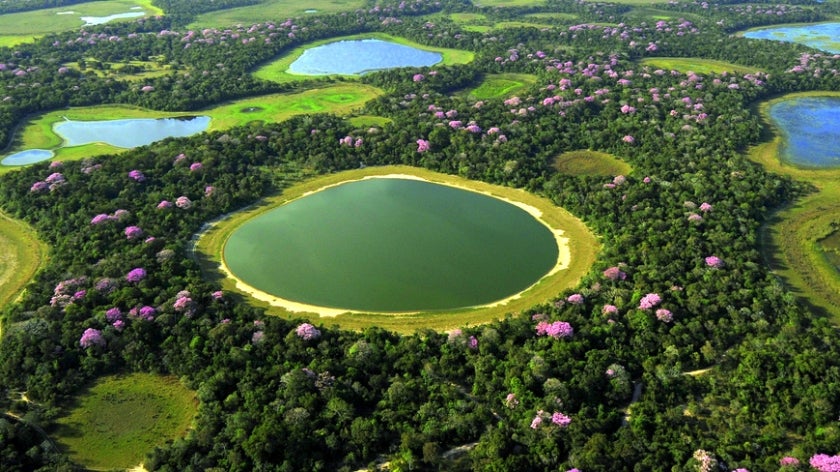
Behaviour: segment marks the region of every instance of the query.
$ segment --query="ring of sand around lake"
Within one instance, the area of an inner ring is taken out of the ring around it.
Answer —
[[[284,194],[247,211],[234,213],[206,225],[197,242],[200,252],[213,261],[205,261],[204,268],[223,274],[228,287],[273,307],[280,307],[284,313],[307,313],[329,318],[350,312],[359,313],[376,313],[370,310],[358,310],[307,303],[282,297],[254,286],[236,276],[229,263],[222,255],[222,247],[228,239],[241,225],[258,215],[298,199],[345,183],[375,178],[408,179],[441,184],[487,195],[511,204],[524,211],[549,230],[557,250],[544,275],[529,286],[508,296],[478,306],[460,307],[435,311],[462,312],[466,310],[472,313],[489,309],[490,318],[499,318],[506,312],[505,308],[522,309],[557,295],[559,291],[575,284],[593,261],[598,244],[582,223],[567,212],[548,201],[522,190],[500,187],[404,166],[394,166],[383,168],[370,168],[322,177],[288,189]],[[577,241],[572,242],[566,233],[567,228],[572,230]],[[399,312],[403,316],[413,311]],[[577,257],[572,257],[572,246]]]

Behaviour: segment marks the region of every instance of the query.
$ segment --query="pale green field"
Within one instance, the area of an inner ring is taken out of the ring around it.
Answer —
[[[412,42],[406,39],[380,33],[371,33],[331,38],[306,44],[275,60],[260,67],[253,72],[254,76],[261,79],[281,83],[310,79],[314,76],[291,74],[287,72],[288,67],[306,50],[321,45],[337,41],[373,38],[397,43],[428,51],[438,52],[443,56],[441,64],[448,65],[470,63],[474,58],[474,53],[469,51],[431,47]],[[356,77],[354,74],[347,77]]]
[[[840,322],[840,274],[823,252],[820,240],[833,233],[840,217],[840,169],[824,169],[816,170],[799,168],[782,162],[779,158],[779,150],[782,140],[778,136],[750,150],[749,157],[774,173],[788,175],[800,181],[807,181],[816,188],[815,192],[776,212],[761,232],[762,250],[766,261],[794,292],[814,306],[822,309],[836,322]],[[776,99],[781,100],[798,96],[840,96],[840,93],[815,92],[789,95]],[[759,105],[759,112],[768,126],[772,123],[767,112],[773,101]]]
[[[683,72],[687,72],[691,71],[700,74],[718,74],[724,72],[742,74],[759,72],[756,69],[727,62],[694,58],[661,57],[663,58],[647,58],[640,61],[642,65],[665,70],[675,70]]]
[[[360,84],[339,84],[290,94],[276,94],[249,98],[223,103],[208,109],[181,113],[163,112],[124,106],[108,105],[57,110],[32,118],[21,127],[8,154],[28,149],[49,149],[55,152],[54,160],[75,160],[96,155],[119,153],[126,149],[99,143],[70,147],[62,147],[63,140],[53,132],[53,125],[65,119],[84,121],[136,118],[159,118],[189,115],[206,115],[212,118],[209,131],[221,130],[256,122],[279,122],[301,114],[328,112],[340,115],[347,115],[360,108],[368,101],[380,95],[382,91],[372,86]],[[0,166],[0,173],[19,168],[12,166]]]
[[[146,453],[169,440],[185,436],[198,409],[195,393],[182,386],[176,378],[142,373],[102,378],[77,396],[65,415],[57,420],[57,429],[52,435],[63,450],[72,460],[94,470],[127,469],[142,462]]]
[[[328,14],[346,11],[352,11],[365,6],[364,0],[311,0],[304,2],[297,0],[265,0],[257,5],[221,10],[200,15],[187,27],[193,29],[205,27],[224,27],[236,24],[248,25],[270,21],[284,21],[289,18],[315,14]]]
[[[230,215],[210,227],[199,240],[195,254],[206,277],[221,284],[225,292],[239,293],[243,301],[265,309],[268,313],[286,318],[304,317],[314,322],[340,326],[345,329],[362,329],[373,325],[403,333],[410,333],[420,329],[429,328],[444,331],[467,325],[476,325],[503,318],[506,314],[520,312],[540,303],[547,302],[564,290],[575,286],[591,266],[600,247],[595,237],[581,221],[550,201],[519,189],[496,186],[408,166],[385,166],[368,168],[315,177],[285,190],[282,194],[269,197],[253,207]],[[220,268],[223,246],[230,234],[245,221],[265,211],[312,191],[331,185],[372,175],[384,175],[388,174],[410,174],[434,182],[455,185],[532,206],[542,213],[541,219],[554,228],[561,228],[568,239],[571,256],[568,267],[544,278],[527,290],[519,297],[499,306],[443,312],[434,312],[411,314],[374,314],[348,313],[332,317],[304,312],[291,312],[284,308],[267,304],[239,291],[234,278],[226,278]]]
[[[473,2],[476,6],[485,7],[516,7],[537,6],[541,6],[545,5],[546,1],[526,0],[476,0]]]
[[[496,22],[490,19],[486,15],[475,13],[453,13],[449,15],[451,20],[460,25],[465,31],[483,32],[511,28],[550,28],[558,25],[549,22],[552,20],[563,20],[567,21],[576,18],[575,15],[559,13],[551,13],[527,15],[520,21],[502,21]]]
[[[86,58],[85,63],[85,69],[82,68],[79,62],[72,62],[62,63],[63,66],[88,74],[92,73],[101,78],[110,78],[121,80],[137,81],[169,74],[173,72],[172,66],[162,64],[152,61],[145,61],[133,60],[116,63],[108,62],[100,62],[91,58]],[[182,71],[189,69],[183,68]]]
[[[481,100],[499,98],[512,96],[516,92],[536,83],[537,79],[536,75],[527,74],[506,73],[502,74],[493,74],[487,75],[479,86],[467,92],[470,97]]]
[[[102,17],[122,13],[140,11],[144,12],[147,16],[164,14],[162,10],[152,5],[152,0],[109,0],[84,3],[63,7],[0,15],[0,46],[11,46],[27,42],[33,42],[46,34],[81,29],[84,23],[79,17],[85,16]],[[137,17],[136,18],[118,19],[112,21],[136,21]],[[132,7],[142,7],[142,10],[132,10]],[[62,12],[73,12],[73,14],[58,14]]]
[[[0,308],[15,300],[40,267],[47,259],[48,248],[39,240],[35,231],[24,223],[10,218],[0,212]]]
[[[553,163],[553,167],[561,174],[579,176],[608,176],[627,175],[633,170],[630,165],[614,156],[606,153],[586,150],[573,151],[566,152],[558,156]]]

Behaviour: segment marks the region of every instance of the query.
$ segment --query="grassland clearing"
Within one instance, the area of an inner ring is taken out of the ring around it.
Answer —
[[[81,29],[85,23],[80,17],[104,17],[116,14],[132,12],[143,12],[146,16],[155,15],[162,15],[163,11],[152,4],[152,0],[111,0],[107,1],[98,1],[75,4],[70,6],[44,9],[0,15],[0,46],[12,46],[23,43],[32,42],[48,34]],[[136,21],[137,18],[113,19],[113,21]]]
[[[109,105],[63,109],[37,116],[24,123],[14,138],[9,153],[30,149],[49,149],[55,152],[54,160],[76,160],[97,155],[121,153],[126,149],[102,143],[94,143],[71,147],[62,147],[63,141],[53,130],[53,125],[64,120],[88,121],[139,118],[163,118],[190,115],[207,115],[211,117],[210,131],[223,130],[247,124],[279,122],[301,114],[327,112],[342,115],[350,114],[368,101],[381,94],[380,90],[369,85],[340,83],[336,85],[293,93],[285,93],[247,98],[221,104],[208,109],[182,113],[162,112],[126,106]],[[0,174],[17,168],[12,166],[0,166]]]
[[[560,174],[579,176],[608,176],[625,175],[630,173],[632,169],[627,163],[610,154],[587,150],[564,152],[555,159],[553,166]]]
[[[266,198],[258,204],[238,212],[233,213],[211,224],[202,234],[196,246],[194,254],[207,278],[221,284],[224,290],[242,302],[265,309],[268,313],[290,319],[305,317],[314,322],[340,326],[346,329],[361,329],[374,325],[403,333],[410,333],[423,328],[446,330],[461,326],[482,324],[548,301],[564,290],[576,285],[594,261],[599,248],[597,240],[581,221],[561,208],[555,206],[550,201],[520,189],[500,187],[408,166],[382,166],[362,169],[315,177],[294,185],[279,194]],[[237,287],[238,281],[225,275],[221,268],[224,245],[230,234],[244,222],[264,212],[311,192],[346,181],[357,180],[371,175],[409,175],[437,183],[464,188],[533,207],[540,211],[540,219],[550,227],[562,229],[564,238],[568,238],[569,262],[565,268],[548,275],[518,296],[496,305],[469,309],[448,310],[436,312],[385,314],[377,313],[347,313],[324,317],[312,311],[292,311],[252,297]]]
[[[758,72],[758,70],[748,67],[721,61],[693,58],[662,57],[660,58],[648,58],[641,61],[641,65],[648,66],[655,69],[671,70],[675,70],[683,72],[694,72],[700,74],[719,74],[724,72],[740,74],[753,73]]]
[[[380,33],[369,33],[331,38],[306,44],[297,48],[277,59],[265,64],[253,71],[254,77],[278,83],[285,83],[312,79],[312,75],[305,75],[291,74],[287,72],[290,65],[302,55],[305,50],[325,44],[344,40],[375,39],[392,42],[428,51],[439,52],[442,56],[441,65],[465,64],[471,62],[474,58],[474,53],[469,51],[426,46],[402,38]],[[358,77],[353,74],[345,77]]]
[[[80,62],[70,62],[62,64],[66,67],[88,74],[93,74],[100,78],[111,78],[119,80],[139,80],[162,76],[173,73],[172,67],[168,65],[153,61],[144,61],[134,60],[119,62],[101,62],[93,58],[86,58]]]
[[[135,373],[101,378],[80,393],[67,408],[67,414],[57,420],[57,425],[52,435],[71,459],[91,469],[125,469],[141,462],[147,452],[169,440],[185,436],[198,410],[195,393],[180,384],[176,377],[165,377],[143,373]]]
[[[188,29],[199,29],[205,27],[225,27],[236,24],[248,25],[270,21],[284,21],[289,18],[307,15],[330,14],[351,11],[360,8],[364,8],[365,4],[364,0],[312,0],[304,2],[296,0],[266,0],[255,5],[219,10],[198,15],[194,21],[188,25]]]
[[[837,249],[833,244],[837,241],[840,228],[840,187],[836,184],[840,179],[840,169],[805,169],[783,162],[780,158],[781,137],[768,135],[768,140],[750,150],[749,157],[762,165],[771,172],[790,176],[797,180],[807,182],[813,186],[814,191],[808,195],[775,212],[761,230],[761,247],[765,260],[790,289],[836,322],[840,323],[840,269],[834,262]],[[767,126],[772,128],[768,110],[773,101],[761,103],[758,111]],[[788,95],[777,100],[782,100],[798,96],[840,96],[840,93],[815,92]]]
[[[536,75],[527,74],[506,73],[502,74],[492,74],[485,76],[481,83],[475,88],[465,91],[464,93],[475,99],[484,100],[511,96],[517,92],[530,86],[536,83],[537,79]]]
[[[13,219],[4,214],[0,213],[0,308],[16,299],[41,266],[47,261],[48,247],[39,240],[34,230],[24,223]]]

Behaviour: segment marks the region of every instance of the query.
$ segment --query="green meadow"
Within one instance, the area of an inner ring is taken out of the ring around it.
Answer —
[[[553,166],[559,173],[568,175],[581,176],[606,176],[627,175],[633,170],[627,163],[610,154],[587,150],[564,152],[555,159]]]
[[[115,63],[113,62],[103,62],[90,58],[86,58],[83,63],[77,62],[68,62],[63,64],[63,66],[88,74],[94,74],[98,77],[103,78],[112,78],[118,80],[131,80],[129,81],[141,80],[166,75],[172,73],[173,71],[171,66],[152,61],[144,61],[134,60]]]
[[[484,77],[481,83],[475,88],[464,92],[475,99],[483,100],[513,96],[517,92],[530,86],[536,83],[537,79],[536,75],[527,74],[505,73],[503,74],[491,74]]]
[[[225,27],[235,24],[243,24],[247,25],[269,21],[283,21],[290,18],[313,14],[329,14],[353,10],[364,7],[366,3],[362,0],[312,0],[304,2],[297,0],[266,0],[255,5],[215,11],[200,15],[188,27],[193,29],[205,27]]]
[[[443,55],[441,65],[463,64],[471,62],[474,58],[474,53],[469,51],[426,46],[402,38],[380,33],[371,33],[338,37],[312,42],[297,48],[287,54],[256,69],[252,74],[258,78],[274,82],[283,83],[305,80],[309,80],[314,76],[291,74],[287,72],[290,65],[303,54],[305,50],[325,44],[345,40],[368,39],[377,39],[389,41],[424,50],[437,52]],[[353,74],[347,77],[358,77]]]
[[[520,189],[496,186],[408,166],[384,166],[361,169],[314,177],[284,190],[281,194],[268,197],[252,207],[227,216],[211,225],[200,237],[194,252],[206,278],[221,285],[225,292],[233,294],[237,301],[265,309],[268,313],[290,319],[305,317],[313,322],[340,326],[345,329],[360,330],[373,325],[403,333],[411,333],[421,329],[447,330],[466,325],[478,325],[527,309],[535,304],[549,301],[558,293],[577,284],[593,263],[599,248],[596,238],[580,220],[548,200]],[[221,271],[222,254],[226,240],[242,223],[262,213],[301,196],[328,186],[369,176],[370,175],[405,174],[422,178],[432,182],[458,186],[527,205],[537,209],[541,214],[540,218],[551,227],[563,229],[563,238],[568,238],[570,256],[568,266],[544,277],[518,297],[499,305],[479,308],[404,314],[384,314],[348,313],[330,316],[304,311],[291,311],[251,297],[247,292],[239,289],[239,282]]]
[[[17,297],[47,258],[47,247],[39,240],[35,231],[22,222],[0,213],[0,309]]]
[[[11,46],[27,42],[33,42],[47,34],[73,30],[80,30],[84,23],[80,18],[84,16],[101,17],[122,13],[141,11],[147,15],[162,15],[163,11],[152,4],[152,0],[110,0],[89,2],[71,5],[66,7],[49,8],[24,12],[0,15],[0,46]],[[135,18],[117,19],[112,21],[136,21],[136,17]],[[131,10],[135,7],[141,7],[143,10]]]
[[[53,132],[53,125],[65,119],[87,121],[139,118],[162,118],[189,115],[207,115],[211,117],[210,131],[227,129],[241,125],[282,121],[301,114],[326,112],[342,115],[350,114],[381,93],[379,89],[368,85],[343,83],[336,85],[293,93],[286,93],[247,98],[223,103],[208,109],[181,113],[163,112],[124,106],[110,105],[74,108],[53,111],[33,118],[24,124],[14,139],[9,153],[30,149],[51,149],[56,153],[54,160],[74,160],[95,155],[119,153],[125,149],[101,143],[70,147],[62,147],[62,138]],[[0,166],[0,173],[16,168],[12,166]],[[371,116],[367,121],[372,123],[378,121]]]
[[[779,148],[783,140],[778,136],[771,136],[768,132],[768,140],[750,150],[749,157],[774,173],[788,175],[799,181],[806,182],[812,186],[813,192],[774,213],[761,232],[762,251],[766,261],[793,292],[836,322],[840,322],[840,266],[837,261],[840,254],[840,188],[837,184],[840,179],[840,169],[807,169],[797,167],[781,161]],[[759,113],[768,128],[772,129],[772,123],[767,112],[773,101],[762,103],[758,108]],[[815,92],[789,95],[775,99],[780,100],[805,96],[840,96],[840,93]]]
[[[66,414],[57,420],[55,429],[51,434],[62,449],[72,460],[94,470],[126,469],[142,462],[146,454],[157,446],[186,435],[198,410],[195,393],[180,384],[176,378],[143,373],[136,373],[101,378],[76,396],[66,408]]]
[[[640,61],[641,64],[653,68],[667,70],[675,70],[683,72],[694,72],[700,74],[719,74],[724,72],[742,74],[758,72],[756,69],[748,67],[721,61],[692,58],[663,57],[659,58],[650,58]]]

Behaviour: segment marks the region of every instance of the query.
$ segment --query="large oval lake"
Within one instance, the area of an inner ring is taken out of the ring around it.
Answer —
[[[764,39],[778,41],[799,43],[805,45],[831,53],[837,54],[840,53],[840,23],[822,23],[808,25],[765,28],[748,31],[743,34],[744,37],[755,39]]]
[[[363,39],[361,40],[342,40],[305,50],[302,55],[289,66],[288,72],[293,74],[312,75],[344,74],[349,75],[358,74],[378,70],[403,67],[421,67],[434,65],[442,60],[442,54],[386,41],[375,39]]]
[[[375,178],[341,184],[305,196],[251,219],[232,233],[223,250],[225,264],[235,276],[256,289],[294,302],[353,311],[386,312],[430,311],[485,305],[519,293],[535,283],[556,266],[559,252],[557,241],[552,231],[524,210],[508,202],[478,193],[424,181],[398,178]]]
[[[187,117],[152,119],[128,119],[93,121],[82,121],[68,120],[57,123],[53,126],[54,132],[64,139],[64,146],[74,146],[100,142],[123,148],[131,148],[144,145],[170,137],[184,137],[205,131],[209,126],[211,119],[207,116],[191,116]]]
[[[821,168],[834,168],[840,166],[840,148],[837,144],[840,140],[840,97],[799,97],[776,102],[769,107],[770,117],[783,134],[783,144],[781,148],[781,157],[783,161],[800,167]]]

